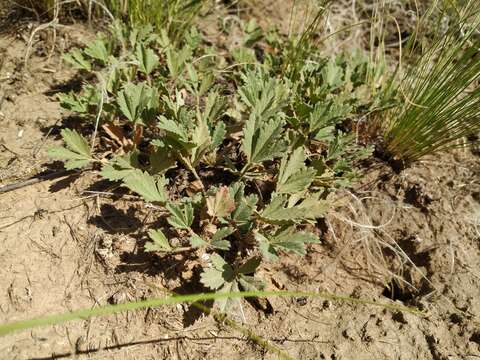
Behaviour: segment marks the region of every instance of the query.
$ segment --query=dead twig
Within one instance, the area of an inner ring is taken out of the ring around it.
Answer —
[[[44,181],[58,178],[78,173],[79,173],[84,171],[88,169],[84,169],[80,170],[64,170],[44,175],[38,176],[38,175],[32,178],[26,180],[13,183],[5,185],[0,188],[0,194],[12,191],[18,189],[33,185]]]

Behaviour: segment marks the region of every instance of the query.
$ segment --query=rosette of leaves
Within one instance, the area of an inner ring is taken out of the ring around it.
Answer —
[[[145,251],[162,255],[188,252],[197,256],[202,267],[201,283],[213,291],[260,290],[264,285],[257,275],[263,261],[277,261],[286,253],[302,256],[308,252],[309,244],[320,242],[314,226],[328,211],[328,191],[348,177],[361,153],[353,138],[339,130],[342,122],[352,116],[360,106],[351,93],[362,66],[356,66],[351,70],[337,59],[306,63],[295,80],[278,78],[268,64],[246,67],[244,71],[230,79],[239,90],[226,100],[225,79],[206,62],[192,59],[200,47],[198,35],[191,33],[180,46],[174,46],[165,34],[154,35],[149,27],[129,29],[114,23],[111,38],[100,36],[84,50],[76,50],[66,59],[82,71],[95,73],[98,82],[84,86],[81,94],[61,95],[62,105],[72,111],[95,119],[108,130],[100,135],[129,145],[108,148],[111,155],[103,157],[103,142],[96,141],[93,147],[78,133],[68,130],[62,132],[66,147],[51,149],[51,155],[64,160],[67,168],[80,168],[92,163],[101,165],[100,175],[127,188],[146,202],[155,203],[155,208],[161,208],[165,226],[149,230]],[[263,36],[255,23],[250,23],[244,28],[248,36],[244,45],[250,47]],[[224,300],[217,303],[225,312],[236,303]],[[259,190],[257,180],[268,183],[267,190]],[[207,172],[214,173],[207,181]]]

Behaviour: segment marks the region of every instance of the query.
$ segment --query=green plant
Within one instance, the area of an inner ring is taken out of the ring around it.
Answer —
[[[159,31],[164,30],[174,39],[181,38],[186,29],[188,29],[205,1],[203,0],[104,0],[106,6],[115,18],[124,20],[132,26],[138,26],[151,25]]]
[[[370,154],[370,149],[362,147],[345,130],[350,119],[367,111],[375,102],[362,92],[367,66],[360,53],[350,57],[323,58],[316,52],[290,77],[278,78],[282,71],[270,58],[241,67],[226,79],[217,66],[228,61],[201,44],[201,36],[193,29],[182,39],[180,47],[172,42],[165,31],[157,35],[151,27],[130,28],[114,23],[109,37],[101,34],[83,50],[75,49],[64,58],[80,71],[95,73],[96,81],[85,85],[81,94],[61,94],[59,98],[63,107],[78,114],[96,128],[89,142],[73,129],[61,132],[67,148],[50,149],[51,156],[64,160],[67,168],[83,167],[91,163],[106,180],[117,181],[144,199],[163,208],[164,227],[149,230],[145,251],[164,255],[170,253],[195,253],[203,266],[201,281],[206,288],[223,293],[262,290],[265,285],[255,274],[262,261],[277,261],[285,252],[305,256],[310,244],[320,242],[315,227],[316,221],[325,215],[329,207],[328,195],[337,188],[347,186],[356,175],[354,162]],[[216,302],[223,312],[239,304],[239,298],[226,298]],[[237,90],[228,96],[226,83]],[[172,244],[172,236],[179,240]],[[252,41],[243,43],[252,47]]]
[[[284,291],[268,292],[264,291],[262,292],[243,292],[205,293],[186,295],[174,295],[159,299],[150,299],[113,305],[108,305],[91,309],[87,309],[79,310],[67,313],[36,318],[28,320],[17,321],[0,325],[0,337],[8,335],[14,332],[33,328],[34,327],[60,324],[68,321],[77,320],[85,320],[92,317],[103,316],[124,311],[131,311],[164,305],[168,305],[182,303],[191,303],[195,304],[202,301],[214,299],[218,300],[253,297],[271,297],[275,296],[286,297],[305,297],[320,298],[335,301],[341,301],[350,302],[354,304],[359,304],[377,306],[382,308],[410,313],[418,315],[423,315],[421,311],[414,308],[401,306],[394,304],[379,303],[374,301],[355,298],[347,296],[324,293],[300,292],[292,292]],[[240,328],[248,337],[257,342],[266,340],[259,338],[252,338],[253,332]],[[233,323],[230,319],[227,324]],[[225,320],[224,316],[220,319]]]
[[[439,35],[422,53],[421,57],[411,65],[400,85],[400,98],[399,105],[387,113],[382,121],[385,137],[384,150],[388,156],[407,165],[425,155],[455,146],[462,137],[478,133],[480,129],[480,89],[478,85],[480,78],[480,58],[478,52],[480,45],[477,33],[480,23],[477,6],[472,2],[468,2],[462,9],[458,19],[445,34]]]

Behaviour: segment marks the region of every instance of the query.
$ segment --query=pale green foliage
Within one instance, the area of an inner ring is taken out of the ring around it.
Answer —
[[[49,155],[55,158],[63,160],[65,163],[65,168],[69,170],[77,168],[81,168],[89,164],[92,160],[90,149],[86,139],[74,130],[65,129],[60,132],[67,147],[53,147],[49,149]]]
[[[212,237],[211,242],[211,246],[214,248],[222,250],[229,250],[231,245],[229,241],[224,239],[234,233],[235,229],[231,227],[225,227],[218,230],[217,231]]]
[[[84,93],[82,96],[77,95],[72,92],[68,94],[62,93],[57,95],[62,107],[66,109],[83,115],[88,114],[91,108],[97,105],[100,101],[100,95],[97,91],[93,86],[85,86]]]
[[[284,123],[280,117],[269,120],[258,118],[253,113],[245,124],[244,133],[243,149],[247,157],[249,163],[253,164],[262,162],[266,160],[270,160],[280,156],[287,149],[287,144],[282,135]]]
[[[148,232],[149,236],[152,241],[145,244],[145,251],[150,252],[168,252],[172,250],[172,248],[169,243],[168,240],[161,230],[153,230],[153,229]]]
[[[163,31],[170,37],[175,40],[180,40],[187,30],[191,28],[191,24],[200,11],[204,2],[203,0],[164,0],[160,1],[154,0],[105,0],[104,3],[111,13],[117,18],[126,19],[130,25],[135,26],[140,30],[148,26],[150,32],[154,30]]]
[[[153,50],[147,47],[143,42],[137,45],[135,53],[136,60],[139,62],[139,67],[142,72],[147,75],[151,74],[154,69],[158,66],[159,61],[158,57]]]
[[[318,243],[319,241],[318,237],[312,233],[296,231],[292,226],[279,231],[275,234],[269,235],[264,235],[256,232],[255,237],[259,244],[259,248],[264,257],[268,260],[279,260],[279,251],[283,251],[295,253],[299,255],[305,255],[306,251],[305,244],[312,243]]]
[[[136,169],[126,176],[123,180],[123,182],[126,187],[142,196],[146,201],[151,202],[158,202],[163,203],[167,201],[167,197],[164,186],[167,185],[166,179],[162,177],[155,177],[147,173],[140,170]]]
[[[289,206],[287,197],[279,195],[274,197],[269,205],[261,212],[261,216],[264,221],[274,224],[278,224],[299,223],[305,220],[312,220],[323,217],[326,213],[328,209],[328,201],[318,199],[316,195],[311,195],[299,203]]]
[[[111,181],[116,181],[125,179],[129,176],[134,174],[138,169],[139,166],[136,152],[131,152],[121,156],[114,157],[108,164],[104,165],[100,173],[102,177]]]
[[[316,170],[312,168],[307,168],[305,165],[305,155],[303,147],[299,147],[289,156],[285,155],[282,159],[280,166],[277,183],[277,187],[276,189],[277,193],[282,193],[293,194],[307,190],[315,178]]]
[[[63,59],[71,64],[74,68],[82,70],[90,71],[91,69],[91,63],[87,60],[84,57],[82,53],[79,49],[75,49],[69,53],[64,55]]]
[[[97,38],[97,39],[89,44],[85,50],[85,54],[86,54],[92,58],[99,61],[104,64],[108,63],[109,52],[107,48],[106,43],[102,38]]]
[[[186,229],[184,230],[190,229],[193,221],[193,206],[189,203],[179,204],[170,203],[165,206],[169,211],[171,215],[167,220],[169,224],[178,229]]]
[[[165,51],[166,56],[166,60],[167,66],[172,78],[176,79],[180,76],[183,71],[185,67],[185,63],[190,60],[192,55],[190,48],[186,46],[179,50],[174,49],[171,45]]]
[[[281,76],[285,52],[280,45],[277,58],[265,53],[265,63],[259,64],[251,46],[267,37],[254,21],[244,25],[244,44],[232,58],[243,52],[250,62],[227,75],[223,70],[228,62],[216,49],[207,49],[199,31],[191,30],[183,37],[180,45],[164,31],[157,34],[148,26],[130,29],[114,22],[110,37],[100,36],[83,51],[75,50],[69,58],[77,68],[93,72],[97,81],[85,85],[81,94],[59,95],[64,108],[82,115],[82,121],[100,121],[93,155],[85,139],[68,131],[64,137],[68,153],[66,166],[83,166],[92,161],[101,164],[100,176],[119,183],[149,202],[154,202],[161,226],[149,231],[145,251],[161,254],[189,254],[188,258],[201,257],[204,270],[200,279],[206,287],[221,292],[262,289],[264,284],[253,276],[263,260],[278,260],[284,252],[305,256],[311,244],[320,242],[314,231],[307,231],[329,210],[328,194],[337,187],[346,186],[355,175],[354,162],[369,152],[356,144],[353,137],[340,131],[339,126],[360,108],[370,110],[373,103],[370,98],[364,99],[360,89],[364,72],[362,62],[352,66],[344,57],[323,59],[317,52],[312,52],[312,60],[295,68],[295,76]],[[223,311],[231,308],[239,300],[221,300],[216,302]],[[258,180],[265,183],[265,189],[260,188]]]
[[[253,258],[249,260],[244,264],[236,269],[227,263],[221,256],[215,254],[211,256],[211,267],[206,269],[201,276],[201,282],[207,287],[213,290],[217,290],[220,292],[234,292],[239,291],[239,285],[247,291],[262,290],[265,286],[262,282],[252,276],[248,275],[254,272],[260,263],[260,258]],[[224,299],[216,301],[221,311],[226,311],[238,303],[238,300],[234,299]]]
[[[278,114],[286,103],[287,98],[289,94],[288,87],[280,81],[270,77],[262,71],[258,70],[259,71],[250,71],[242,75],[242,79],[244,84],[239,90],[239,94],[243,102],[249,107],[256,118],[263,119],[267,119]]]
[[[149,104],[150,99],[152,96],[152,89],[144,83],[135,84],[131,83],[127,83],[124,87],[123,90],[118,93],[117,103],[123,115],[127,117],[127,119],[134,123],[139,122],[143,122],[142,118],[142,114],[147,108]]]

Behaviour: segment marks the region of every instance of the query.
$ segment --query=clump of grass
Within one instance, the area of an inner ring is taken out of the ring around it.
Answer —
[[[104,0],[107,7],[116,18],[120,18],[132,25],[142,25],[151,24],[157,31],[166,30],[170,37],[177,38],[185,31],[189,29],[189,27],[203,6],[204,0]]]
[[[478,85],[480,78],[480,43],[477,35],[480,23],[480,17],[473,2],[469,2],[458,15],[458,20],[447,31],[444,35],[440,34],[423,52],[421,56],[410,66],[399,86],[400,104],[386,114],[382,124],[385,142],[384,150],[391,159],[399,161],[406,165],[426,155],[459,145],[462,138],[480,131],[480,89]]]

